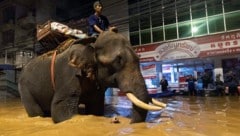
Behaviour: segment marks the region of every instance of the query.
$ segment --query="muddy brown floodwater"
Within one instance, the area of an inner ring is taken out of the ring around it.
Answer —
[[[90,115],[77,115],[70,119],[61,123],[55,124],[52,122],[51,118],[45,118],[39,117],[29,118],[26,113],[19,99],[6,99],[0,100],[0,136],[237,136],[240,132],[240,97],[236,96],[216,97],[197,97],[175,96],[176,97],[162,98],[158,100],[168,103],[168,107],[160,112],[149,112],[148,118],[148,122],[146,123],[129,124],[130,120],[127,115],[118,116],[120,123],[116,124],[111,123],[111,118],[107,117],[98,117]],[[122,106],[123,108],[117,109],[110,109],[117,113],[126,113],[124,108],[128,108],[130,106]],[[111,103],[116,107],[120,107],[115,102]],[[125,97],[122,103],[126,101]],[[109,99],[114,101],[116,99]]]

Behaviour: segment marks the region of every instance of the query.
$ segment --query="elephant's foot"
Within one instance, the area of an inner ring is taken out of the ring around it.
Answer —
[[[46,114],[45,114],[41,108],[35,101],[30,101],[30,99],[27,103],[27,101],[23,101],[23,103],[29,117],[34,117],[39,116],[44,117],[48,115]]]
[[[131,123],[135,123],[144,122],[146,119],[148,111],[142,109],[137,107],[134,105],[133,106],[132,112]]]

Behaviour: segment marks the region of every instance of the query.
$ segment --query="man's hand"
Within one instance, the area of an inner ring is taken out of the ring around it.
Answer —
[[[113,26],[111,27],[109,27],[109,31],[111,31],[117,33],[118,31],[117,27]]]
[[[94,25],[94,28],[97,32],[102,33],[104,31],[102,30],[96,25]]]

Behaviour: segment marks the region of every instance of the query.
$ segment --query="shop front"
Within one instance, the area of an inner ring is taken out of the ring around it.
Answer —
[[[232,72],[236,75],[238,82],[240,75],[240,31],[236,31],[232,32],[224,33],[194,38],[176,41],[167,42],[163,43],[156,43],[147,45],[139,46],[134,47],[136,53],[139,55],[141,64],[140,65],[148,90],[150,94],[160,93],[161,89],[159,83],[163,76],[168,80],[169,84],[169,89],[177,91],[187,91],[187,87],[186,78],[191,75],[195,77],[197,81],[196,83],[196,87],[198,90],[215,88],[214,87],[215,76],[219,74],[221,75],[221,80],[226,80],[227,73]]]

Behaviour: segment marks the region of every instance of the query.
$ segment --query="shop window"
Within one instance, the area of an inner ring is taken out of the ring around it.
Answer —
[[[142,31],[141,32],[141,44],[144,44],[152,42],[151,41],[151,34],[150,29]]]
[[[140,29],[142,30],[151,28],[150,27],[150,15],[148,14],[144,14],[146,15],[141,15],[140,20]]]
[[[139,33],[137,32],[133,32],[135,33],[130,33],[130,41],[133,46],[135,45],[139,45]]]
[[[225,12],[229,12],[233,11],[240,10],[240,4],[239,0],[223,0],[224,4],[224,8]]]
[[[137,0],[128,0],[128,4],[131,5],[135,4],[139,1]]]
[[[190,75],[194,75],[194,70],[196,69],[192,66],[185,66],[183,67],[179,67],[179,76],[182,77],[186,77]]]
[[[189,20],[188,22],[180,23],[178,24],[179,38],[191,37],[190,36],[192,35],[191,30],[191,24]]]
[[[140,18],[139,16],[140,24],[140,28],[141,30],[145,29],[149,29],[150,27],[150,11],[148,3],[149,5],[149,3],[145,1],[140,1],[139,4],[140,4],[139,8],[140,12]]]
[[[227,59],[223,59],[222,61],[223,73],[224,81],[228,80],[227,79],[227,75],[228,77],[229,73],[232,73],[236,77],[239,82],[240,80],[240,59],[234,58],[231,58]]]
[[[162,26],[162,1],[151,1],[151,8],[150,6],[151,10],[151,15],[152,27],[155,27]]]
[[[128,0],[129,10],[128,9],[129,15],[131,15],[138,14],[139,10],[138,12],[138,2],[137,4],[138,0]]]
[[[152,30],[153,42],[163,41],[164,40],[163,33],[163,27],[157,27],[159,28],[155,28]]]
[[[2,33],[2,45],[9,46],[9,44],[13,44],[10,46],[13,46],[14,36],[14,30],[9,30]]]
[[[176,23],[176,18],[175,13],[169,12],[164,12],[164,25],[167,25]]]
[[[145,77],[145,82],[148,90],[149,89],[153,89],[157,88],[158,83],[159,83],[157,79],[158,78],[148,78],[150,79],[146,78]]]
[[[152,27],[156,27],[161,26],[163,25],[162,14],[161,12],[157,12],[155,13],[154,13],[151,15]]]
[[[198,36],[202,35],[207,34],[207,24],[206,19],[202,19],[200,20],[195,20],[193,21],[193,25],[192,30],[193,36]]]
[[[159,85],[159,79],[157,75],[157,65],[154,63],[149,62],[147,63],[141,63],[140,66],[141,72],[144,78],[147,88],[148,89],[156,89]]]
[[[208,0],[206,1],[207,3],[207,8],[208,16],[220,14],[223,12],[222,7],[222,1],[220,0]]]
[[[140,30],[139,29],[139,25],[138,20],[139,22],[138,17],[139,16],[134,16],[136,17],[131,17],[129,21],[129,31],[132,32]]]
[[[227,30],[239,29],[240,27],[239,23],[240,21],[240,11],[232,13],[230,13],[226,14],[225,18],[226,16],[226,26]]]
[[[207,63],[203,63],[203,61],[197,60],[193,61],[195,62],[191,61],[192,62],[185,61],[179,63],[167,64],[163,64],[162,67],[162,75],[165,76],[169,83],[179,83],[179,84],[182,88],[186,82],[187,77],[190,75],[191,75],[198,79],[197,84],[197,88],[201,90],[203,85],[201,80],[204,73],[208,73],[211,79],[213,76],[213,70],[214,66],[213,66],[212,62]]]
[[[171,83],[172,79],[172,74],[174,74],[173,70],[173,66],[170,64],[165,64],[163,65],[162,66],[162,76],[164,76],[166,80],[170,83]]]
[[[182,1],[177,2],[179,1],[176,1],[177,13],[178,22],[186,21],[190,20],[190,7],[189,0],[180,0]]]
[[[189,9],[183,9],[185,8],[181,9],[178,9],[178,13],[177,11],[178,15],[178,22],[186,21],[190,20],[190,13]]]
[[[192,13],[192,19],[203,18],[201,17],[206,17],[205,6],[205,1],[201,0],[193,0],[191,1],[192,3],[191,7]]]
[[[167,40],[176,39],[177,37],[177,29],[176,31],[177,27],[176,29],[176,24],[171,25],[165,26],[165,39]]]
[[[15,7],[13,6],[9,6],[11,7],[8,7],[4,9],[3,9],[2,13],[3,17],[2,20],[3,18],[2,23],[9,23],[9,21],[13,21],[14,24],[15,22]]]
[[[212,16],[208,18],[209,32],[212,33],[224,31],[224,22],[223,15],[220,15],[216,16]]]
[[[163,6],[164,6],[163,10],[164,18],[164,25],[172,24],[176,23],[176,19],[175,6],[175,0],[164,0]]]

